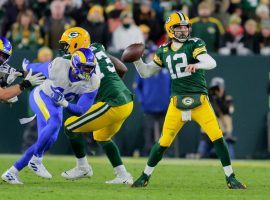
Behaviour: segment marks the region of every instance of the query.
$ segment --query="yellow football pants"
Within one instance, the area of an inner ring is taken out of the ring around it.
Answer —
[[[207,134],[211,141],[214,141],[222,137],[223,137],[222,132],[220,129],[217,119],[208,99],[205,95],[201,95],[201,100],[202,104],[199,106],[193,109],[191,109],[191,118],[199,124],[206,134]],[[176,101],[172,97],[166,114],[166,115],[163,127],[162,134],[162,135],[159,141],[160,145],[165,147],[169,147],[177,134],[186,122],[187,121],[182,121],[181,112],[182,112],[180,109],[176,108]]]
[[[97,141],[107,141],[111,139],[120,129],[122,125],[131,113],[133,108],[133,102],[128,103],[120,106],[114,107],[109,106],[108,104],[103,102],[98,102],[100,103],[95,104],[83,115],[79,117],[73,116],[67,119],[64,124],[66,129],[71,131],[75,133],[86,133],[93,132],[94,139]]]

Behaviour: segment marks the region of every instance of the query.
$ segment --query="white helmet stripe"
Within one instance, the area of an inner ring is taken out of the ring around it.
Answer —
[[[181,12],[177,12],[181,20],[181,21],[185,21],[185,17],[184,16]]]

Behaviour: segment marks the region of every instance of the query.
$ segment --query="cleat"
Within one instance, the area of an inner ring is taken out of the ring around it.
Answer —
[[[91,166],[89,165],[85,165],[87,166],[79,166],[81,167],[76,166],[76,167],[64,172],[62,172],[61,176],[65,178],[66,179],[70,180],[74,180],[82,178],[87,178],[93,176],[93,171]]]
[[[226,180],[228,188],[231,189],[245,189],[247,188],[246,185],[245,185],[240,182],[235,178],[235,174],[234,173],[232,174],[228,177],[226,175]]]
[[[18,174],[19,173],[14,173],[9,171],[8,169],[5,173],[3,173],[1,177],[3,181],[4,181],[10,184],[15,184],[13,185],[18,184],[23,184],[20,180]]]
[[[43,163],[36,159],[32,158],[29,162],[28,165],[29,169],[35,173],[37,175],[43,178],[50,179],[52,178],[52,176],[48,171],[43,164]]]
[[[143,172],[141,176],[133,183],[131,187],[145,187],[147,186],[149,182],[150,176],[147,175]]]
[[[133,183],[133,178],[130,173],[126,173],[125,175],[121,176],[117,175],[116,178],[112,179],[114,180],[107,181],[104,183],[109,184],[125,184],[132,185]]]

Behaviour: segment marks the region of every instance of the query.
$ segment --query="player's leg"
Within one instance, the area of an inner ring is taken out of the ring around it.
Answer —
[[[83,134],[76,134],[75,136],[71,137],[68,134],[67,136],[70,142],[71,146],[72,149],[76,158],[76,166],[73,168],[69,170],[62,172],[61,176],[67,179],[72,180],[78,179],[81,178],[85,178],[93,176],[93,171],[91,165],[88,163],[86,155],[86,151],[85,147],[86,147],[85,141],[82,135]]]
[[[33,155],[34,154],[35,144],[34,144],[28,148],[24,153],[20,159],[15,162],[13,166],[8,169],[2,176],[2,179],[12,184],[22,184],[22,183],[19,178],[18,174],[23,168],[27,166]],[[36,113],[37,117],[37,124],[38,132],[40,132],[46,125],[46,121],[39,109],[37,105],[34,100],[33,93],[35,91],[32,91],[29,97],[30,107],[31,105],[32,110]]]
[[[103,102],[99,103],[95,104],[83,115],[79,117],[75,116],[68,118],[65,122],[65,133],[70,142],[70,144],[76,158],[76,167],[69,170],[65,171],[61,174],[64,178],[73,180],[74,179],[82,178],[86,177],[90,177],[94,174],[91,166],[88,162],[86,156],[86,146],[85,141],[81,133],[89,133],[102,128],[107,125],[111,123],[108,119],[102,122],[100,118],[104,119],[104,117],[111,107],[107,104]]]
[[[219,127],[217,119],[213,110],[206,96],[203,96],[201,102],[202,100],[202,105],[192,110],[192,119],[193,119],[198,123],[199,123],[202,128],[208,136],[212,142],[213,142],[216,153],[220,160],[222,164],[225,173],[228,186],[231,189],[244,189],[247,187],[246,186],[242,184],[236,179],[232,169],[231,162],[228,150],[227,145],[224,139],[221,131]]]
[[[108,126],[100,130],[96,131],[94,131],[93,135],[95,140],[100,144],[114,169],[116,176],[117,177],[112,180],[108,181],[105,182],[108,184],[132,184],[133,182],[133,178],[130,173],[127,172],[126,168],[123,163],[121,157],[120,152],[118,147],[111,139],[120,129],[125,120],[116,123],[110,126]]]
[[[35,146],[33,145],[32,145],[25,151],[22,157],[13,164],[13,166],[12,166],[2,174],[1,178],[6,182],[10,183],[11,184],[23,184],[19,177],[19,172],[26,166],[33,155],[34,150]]]
[[[109,110],[111,108],[108,104],[101,102],[96,104],[95,104],[83,115],[79,117],[75,116],[73,116],[69,118],[65,121],[65,133],[69,140],[73,151],[77,159],[81,159],[84,158],[86,154],[85,147],[85,142],[81,134],[79,133],[87,133],[95,131],[93,130],[98,130],[104,127],[110,125],[111,122],[107,119],[106,121],[101,122],[101,116],[103,120],[105,115]],[[86,160],[84,159],[83,159],[82,162]]]
[[[43,128],[38,128],[38,136],[37,140],[35,144],[34,153],[31,159],[28,164],[28,167],[35,173],[39,176],[46,178],[52,178],[51,174],[46,169],[42,162],[43,154],[46,148],[54,143],[58,135],[62,122],[62,107],[56,106],[54,102],[44,94],[35,89],[34,94],[34,102],[30,101],[31,107],[37,115],[38,122],[45,120],[46,124]]]
[[[72,117],[67,119],[65,123],[65,130],[66,134],[70,140],[71,146],[77,159],[77,163],[76,167],[70,170],[63,172],[62,176],[68,179],[75,179],[85,177],[84,174],[88,175],[90,174],[85,172],[90,170],[86,157],[85,146],[85,141],[80,133],[87,133],[95,131],[119,122],[123,120],[128,117],[132,110],[133,103],[131,102],[122,106],[114,107],[110,107],[108,104],[100,102],[92,106],[90,110],[87,113],[80,117]],[[90,175],[94,174],[92,171]]]
[[[164,123],[161,137],[158,143],[154,144],[154,146],[152,147],[148,161],[142,174],[133,184],[132,187],[143,187],[147,186],[151,175],[153,173],[154,169],[158,163],[162,158],[165,151],[172,143],[175,137],[180,130],[184,124],[185,122],[181,121],[181,111],[175,107],[173,100],[172,98],[167,111],[167,112]]]

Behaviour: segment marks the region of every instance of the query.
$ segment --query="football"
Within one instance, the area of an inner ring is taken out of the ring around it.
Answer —
[[[137,60],[141,57],[143,56],[144,51],[145,47],[144,44],[140,43],[136,43],[129,45],[124,51],[121,57],[121,60],[124,62],[133,62]]]

